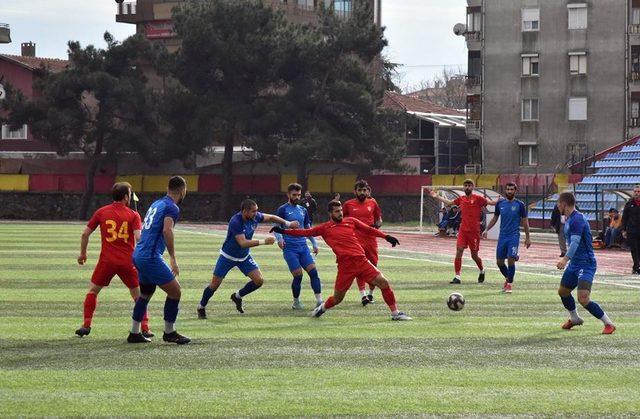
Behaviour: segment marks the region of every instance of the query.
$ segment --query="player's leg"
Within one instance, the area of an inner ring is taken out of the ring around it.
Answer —
[[[508,250],[507,254],[508,258],[508,282],[511,288],[514,281],[516,269],[516,262],[520,259],[518,254],[519,250],[519,235],[518,237],[514,237],[509,240],[508,245]]]
[[[129,290],[134,302],[140,297],[139,279],[137,271],[133,265],[120,266],[117,270],[117,274],[125,285]],[[149,324],[148,312],[145,312],[141,324],[142,334],[149,339],[155,335],[150,331]]]
[[[378,272],[374,278],[369,280],[369,282],[380,288],[383,299],[388,306],[391,312],[392,316],[392,320],[401,321],[407,321],[412,319],[404,313],[398,310],[395,295],[389,283],[382,273]]]
[[[558,291],[560,297],[563,305],[569,313],[569,318],[562,326],[562,328],[568,330],[575,326],[583,325],[583,321],[577,313],[575,301],[571,293],[577,287],[578,281],[578,276],[569,265],[564,271]]]
[[[205,287],[199,304],[197,308],[198,318],[201,319],[206,319],[207,317],[205,308],[212,297],[217,290],[228,273],[233,267],[237,266],[237,262],[232,261],[220,255],[213,270],[212,278],[209,284]]]
[[[464,233],[461,232],[458,237],[455,259],[454,260],[454,270],[455,274],[454,279],[449,284],[461,284],[461,275],[462,259],[465,247],[466,247],[466,241],[464,238]]]
[[[616,329],[613,323],[597,302],[591,300],[590,297],[593,279],[593,273],[589,270],[582,270],[578,276],[578,290],[577,294],[579,303],[592,315],[603,322],[604,326],[603,334],[612,334]]]
[[[358,268],[355,263],[347,263],[338,264],[338,270],[334,288],[333,295],[329,296],[325,301],[316,307],[312,313],[312,317],[319,317],[331,308],[342,302],[347,292],[355,279]]]
[[[370,242],[365,250],[365,255],[370,262],[371,262],[373,266],[377,267],[379,259],[378,250],[377,240],[375,240]],[[373,293],[376,287],[374,284],[370,283],[369,285],[369,289],[367,297],[370,303],[374,303]]]
[[[140,274],[140,295],[135,302],[132,317],[132,326],[126,342],[133,343],[147,343],[152,341],[142,335],[141,326],[145,314],[147,311],[148,304],[156,289],[156,284],[149,282],[145,282],[146,278],[139,266],[138,270]]]
[[[322,287],[321,282],[316,266],[315,262],[309,250],[307,248],[305,253],[303,253],[300,261],[306,272],[307,272],[310,279],[310,284],[315,296],[316,302],[316,307],[323,303],[322,294]]]
[[[469,239],[469,247],[472,258],[476,264],[479,270],[478,283],[483,283],[485,279],[485,273],[482,260],[479,255],[480,241],[480,236],[479,231],[477,234],[473,233]]]
[[[507,287],[508,283],[508,278],[509,274],[505,261],[508,255],[507,249],[507,245],[504,240],[500,237],[497,244],[496,249],[496,263],[504,279],[504,282],[502,292],[506,292]]]
[[[179,310],[179,305],[181,297],[181,286],[177,279],[175,278],[158,286],[167,294],[164,307],[164,317],[165,327],[163,335],[163,341],[178,344],[186,344],[192,340],[185,336],[181,335],[176,331],[175,326]]]
[[[292,307],[295,310],[303,309],[303,306],[300,302],[300,298],[303,276],[303,271],[300,259],[300,252],[294,249],[289,249],[285,248],[283,252],[283,256],[292,275],[292,280],[291,287],[293,300]]]
[[[83,304],[83,323],[81,327],[76,330],[75,334],[81,337],[85,336],[89,334],[91,330],[92,319],[97,305],[97,297],[102,287],[91,282],[89,285],[89,289],[85,297]]]
[[[263,276],[258,266],[250,255],[245,261],[241,262],[238,266],[242,273],[250,279],[245,285],[230,296],[231,301],[233,301],[237,309],[240,313],[244,313],[243,300],[244,297],[252,293],[262,287],[264,280]]]

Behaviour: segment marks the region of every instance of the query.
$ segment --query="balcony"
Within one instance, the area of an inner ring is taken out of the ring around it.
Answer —
[[[154,20],[154,3],[159,2],[156,0],[141,0],[139,1],[129,1],[118,4],[118,8],[116,16],[116,22],[125,23],[132,23],[134,24],[144,22],[149,22]]]
[[[640,128],[640,117],[630,117],[628,121],[628,127],[631,128]]]
[[[467,0],[467,6],[470,7],[481,7],[483,1],[481,0]]]
[[[465,85],[467,89],[467,93],[472,94],[480,94],[481,92],[482,80],[482,76],[478,75],[468,75],[466,76],[465,77]]]
[[[10,32],[10,27],[9,25],[4,23],[0,23],[0,44],[9,43],[11,43]]]
[[[482,32],[479,32],[475,31],[473,32],[469,32],[465,33],[465,38],[467,45],[468,50],[480,50],[482,45],[481,46],[482,36]]]
[[[478,119],[468,119],[466,122],[466,132],[468,137],[471,138],[476,138],[480,139],[482,134],[482,121]]]

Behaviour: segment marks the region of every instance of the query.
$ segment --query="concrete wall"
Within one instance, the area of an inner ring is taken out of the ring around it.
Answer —
[[[565,164],[569,158],[567,147],[569,143],[585,143],[589,154],[625,140],[625,68],[626,0],[584,0],[588,5],[588,28],[584,30],[568,30],[567,0],[485,0],[484,94],[484,165],[487,172],[513,172],[554,171]],[[568,99],[572,96],[588,96],[588,121],[568,121]],[[520,167],[518,141],[538,141],[538,167]],[[568,51],[584,50],[588,52],[587,76],[570,76]],[[522,32],[521,8],[540,8],[540,32]],[[540,53],[540,77],[522,77],[521,53]],[[521,122],[521,100],[534,97],[539,98],[539,122]]]
[[[76,220],[81,198],[81,194],[0,192],[0,219],[21,220]],[[217,219],[220,202],[219,194],[188,194],[181,208],[181,221],[227,221]],[[420,202],[420,196],[381,196],[377,199],[383,211],[383,220],[394,222],[414,221],[419,220]],[[256,197],[261,211],[274,213],[280,205],[287,200],[283,194]],[[318,214],[314,222],[326,221],[327,217],[325,209],[331,197],[327,195],[319,195],[315,197],[319,206]],[[138,206],[138,210],[142,215],[153,201],[159,198],[164,194],[144,194]],[[436,201],[426,197],[425,213],[432,221],[436,219],[437,213],[437,206]],[[97,195],[92,201],[91,212],[98,208],[111,202],[110,195]],[[233,198],[239,204],[245,196],[239,195]],[[342,199],[351,199],[345,195]]]

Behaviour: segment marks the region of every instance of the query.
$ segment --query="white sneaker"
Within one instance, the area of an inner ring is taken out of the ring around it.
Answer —
[[[300,310],[304,309],[304,305],[299,301],[295,301],[295,299],[292,305],[292,309],[295,310]]]
[[[311,317],[319,317],[326,312],[326,310],[323,305],[322,303],[313,310]]]
[[[395,321],[412,321],[413,319],[404,313],[403,312],[399,312],[395,315],[392,315],[392,320]]]

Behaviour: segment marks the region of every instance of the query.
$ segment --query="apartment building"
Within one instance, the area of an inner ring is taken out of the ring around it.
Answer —
[[[188,0],[138,0],[119,3],[116,18],[116,22],[135,24],[137,32],[143,34],[151,41],[164,44],[169,51],[174,51],[180,46],[180,41],[173,29],[171,11],[175,6]],[[316,10],[322,2],[327,6],[333,6],[337,14],[346,18],[350,16],[355,3],[359,1],[367,1],[374,11],[374,18],[377,24],[381,24],[381,0],[264,0],[264,2],[285,11],[286,16],[294,22],[299,23],[314,23],[317,17]]]
[[[468,51],[467,100],[467,135],[480,141],[483,172],[559,172],[585,157],[640,133],[640,0],[468,0],[466,28],[456,33],[465,35]]]

